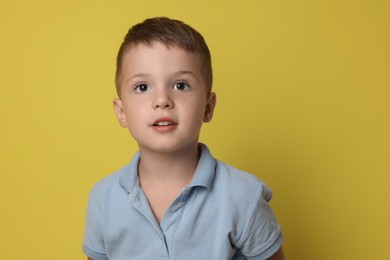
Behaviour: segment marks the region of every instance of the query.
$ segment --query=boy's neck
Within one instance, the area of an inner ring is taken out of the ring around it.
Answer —
[[[141,182],[148,182],[149,184],[156,183],[162,184],[167,183],[180,185],[179,183],[187,185],[189,183],[196,169],[200,154],[198,147],[198,142],[186,148],[169,153],[162,153],[140,148],[141,157],[138,169],[139,178]]]

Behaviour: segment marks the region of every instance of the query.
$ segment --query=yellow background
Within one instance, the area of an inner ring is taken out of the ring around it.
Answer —
[[[274,191],[272,206],[283,228],[285,255],[289,260],[387,259],[390,240],[390,162],[390,104],[390,36],[389,0],[279,1],[254,0],[250,1],[102,1],[54,1],[0,0],[0,124],[0,196],[1,200],[0,229],[1,259],[84,259],[81,248],[87,194],[93,183],[127,163],[137,148],[127,131],[119,127],[114,117],[111,102],[115,96],[114,77],[116,52],[129,26],[151,16],[168,16],[184,20],[203,34],[212,52],[218,103],[214,120],[203,128],[201,140],[209,145],[216,157],[230,164],[260,176]]]

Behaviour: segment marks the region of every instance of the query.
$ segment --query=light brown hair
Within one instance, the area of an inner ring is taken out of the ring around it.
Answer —
[[[163,17],[148,18],[142,22],[135,25],[129,29],[119,49],[117,57],[116,74],[116,86],[118,97],[120,94],[120,78],[122,71],[122,65],[123,55],[132,47],[141,44],[151,45],[155,42],[159,42],[168,47],[172,46],[176,46],[190,52],[199,54],[202,62],[202,72],[204,76],[205,83],[209,91],[211,91],[213,75],[212,74],[211,56],[207,45],[202,35],[193,28],[181,21]]]

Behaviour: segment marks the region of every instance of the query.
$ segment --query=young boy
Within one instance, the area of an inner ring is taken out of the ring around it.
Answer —
[[[211,121],[216,103],[216,94],[211,92],[212,74],[210,52],[202,36],[192,28],[180,21],[164,18],[151,18],[130,28],[119,50],[117,59],[116,85],[119,98],[114,100],[114,110],[121,126],[127,128],[138,144],[139,150],[134,156],[130,164],[96,184],[90,192],[83,245],[83,250],[89,259],[99,260],[108,259],[118,260],[131,259],[177,259],[181,260],[202,259],[284,259],[281,247],[282,235],[268,202],[272,195],[271,191],[257,178],[214,159],[205,145],[198,142],[199,135],[202,123]]]

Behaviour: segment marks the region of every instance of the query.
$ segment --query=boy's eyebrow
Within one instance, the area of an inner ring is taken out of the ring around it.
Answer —
[[[191,71],[183,70],[179,71],[173,74],[175,75],[179,75],[190,74],[192,77],[197,78],[195,74],[196,73],[191,72],[193,71]]]
[[[172,74],[175,76],[179,76],[187,74],[189,74],[193,77],[196,78],[195,72],[194,74],[192,71],[188,70],[180,70],[182,71],[178,71]],[[138,73],[140,74],[136,74],[132,76],[130,76],[132,77],[128,79],[131,80],[138,77],[147,77],[151,75],[147,73]]]
[[[127,83],[129,83],[134,79],[139,77],[142,78],[147,77],[150,75],[146,73],[139,73],[134,75],[133,75],[127,79],[126,80]]]
[[[141,77],[146,77],[150,75],[146,73],[138,73],[140,74],[133,75],[130,79],[130,80],[134,78]]]

